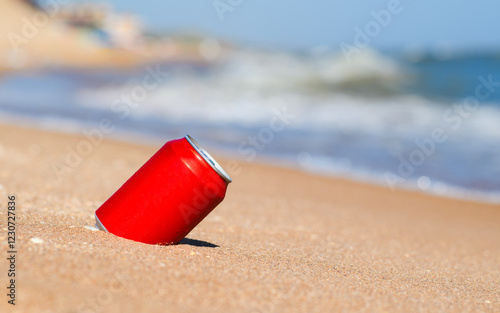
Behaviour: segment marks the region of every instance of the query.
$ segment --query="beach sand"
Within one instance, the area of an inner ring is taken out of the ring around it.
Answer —
[[[240,173],[234,173],[225,200],[178,246],[156,246],[132,242],[101,231],[93,231],[94,211],[159,148],[106,140],[94,147],[91,153],[58,179],[52,165],[64,163],[68,147],[76,148],[83,137],[0,125],[0,206],[1,244],[0,279],[4,294],[0,303],[0,312],[338,312],[500,312],[500,206],[442,198],[415,192],[398,190],[394,192],[382,187],[340,179],[320,177],[290,169],[240,162]],[[16,195],[17,218],[16,307],[7,305],[7,240],[6,219],[7,195]],[[217,157],[223,166],[230,160]]]

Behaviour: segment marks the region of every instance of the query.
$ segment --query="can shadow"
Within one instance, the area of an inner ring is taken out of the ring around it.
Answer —
[[[199,247],[206,247],[213,248],[220,247],[217,245],[209,242],[193,239],[187,238],[183,238],[179,243],[179,244],[183,245],[182,244],[194,246]]]

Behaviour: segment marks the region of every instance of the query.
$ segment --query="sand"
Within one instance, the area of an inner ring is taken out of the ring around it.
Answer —
[[[58,179],[52,167],[55,162],[63,162],[69,147],[77,147],[82,137],[0,125],[0,207],[1,243],[0,280],[5,293],[7,282],[6,208],[8,195],[15,195],[18,215],[17,297],[15,311],[4,294],[0,303],[1,312],[370,312],[500,312],[500,206],[442,198],[403,190],[393,192],[385,188],[351,181],[314,176],[297,170],[240,162],[241,172],[234,174],[225,199],[181,244],[173,246],[153,246],[126,240],[105,232],[92,230],[95,210],[138,168],[159,148],[105,140],[93,148],[92,153]],[[223,166],[229,161],[219,157]]]

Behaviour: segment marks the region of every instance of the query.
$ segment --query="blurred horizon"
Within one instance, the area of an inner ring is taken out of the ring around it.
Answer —
[[[369,45],[372,49],[391,52],[398,51],[423,52],[470,53],[475,52],[488,53],[500,51],[500,41],[493,31],[500,28],[500,20],[496,16],[500,8],[500,2],[492,0],[481,1],[481,5],[468,1],[454,1],[448,0],[437,2],[429,1],[393,0],[356,3],[344,1],[332,1],[292,2],[285,0],[278,0],[271,2],[260,0],[247,1],[243,0],[233,1],[221,0],[203,1],[164,1],[160,4],[156,1],[110,0],[106,1],[66,0],[68,4],[75,3],[103,2],[111,4],[116,11],[133,13],[140,18],[148,32],[169,33],[199,33],[257,48],[304,50],[316,47],[324,47],[334,51],[341,50],[342,43],[352,44],[357,32],[356,27],[366,34],[371,26],[373,36],[368,36]],[[373,22],[379,23],[380,31],[374,26]],[[49,0],[40,0],[42,4]]]

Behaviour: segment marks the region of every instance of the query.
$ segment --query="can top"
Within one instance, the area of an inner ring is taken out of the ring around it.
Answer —
[[[208,152],[198,145],[198,144],[191,136],[187,134],[185,137],[186,139],[193,147],[203,158],[227,183],[231,183],[232,181],[230,177]]]

